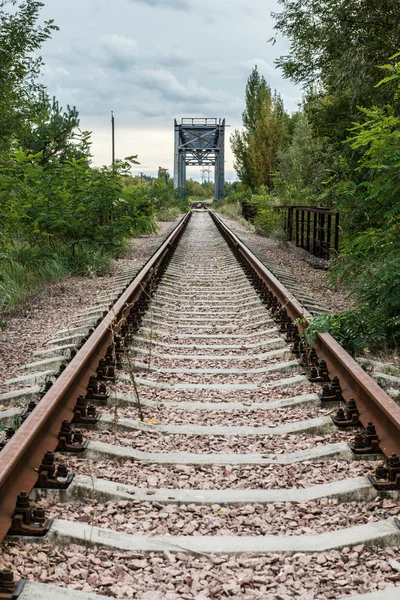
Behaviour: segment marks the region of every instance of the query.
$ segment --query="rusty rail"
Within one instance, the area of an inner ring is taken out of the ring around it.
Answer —
[[[400,407],[385,392],[361,367],[329,333],[319,333],[313,344],[320,360],[325,360],[329,370],[330,378],[337,376],[340,380],[343,396],[347,401],[351,398],[355,398],[360,414],[360,421],[365,426],[370,420],[374,423],[380,442],[380,448],[387,458],[393,453],[400,454]],[[210,210],[210,214],[221,232],[234,246],[237,252],[242,255],[275,296],[285,309],[292,320],[300,319],[299,327],[303,330],[307,327],[312,315],[301,306],[296,299],[231,230],[226,225],[214,211]]]
[[[176,243],[188,222],[191,213],[187,213],[131,283],[53,385],[41,400],[28,418],[15,433],[0,453],[0,542],[5,536],[10,526],[17,496],[22,490],[30,492],[38,478],[37,470],[46,451],[54,451],[58,444],[58,436],[63,419],[71,419],[77,398],[81,394],[85,394],[89,377],[95,373],[100,359],[104,357],[106,350],[113,338],[113,328],[129,311],[142,292],[142,287],[161,264]]]

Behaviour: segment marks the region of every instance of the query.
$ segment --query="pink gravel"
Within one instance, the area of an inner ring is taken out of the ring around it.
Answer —
[[[313,407],[293,408],[283,408],[272,411],[264,410],[247,410],[237,411],[233,410],[219,411],[191,411],[165,407],[148,407],[144,406],[145,421],[160,424],[183,424],[206,425],[230,425],[264,427],[275,427],[285,423],[294,423],[298,421],[316,418],[334,414],[336,410]],[[117,418],[137,419],[137,408],[123,408],[110,406],[102,408],[102,414],[110,414]]]
[[[163,331],[156,326],[151,333],[147,324],[145,329],[138,330],[140,337],[147,338],[150,343],[151,338],[160,341],[173,344],[190,344],[194,346],[197,344],[211,344],[217,346],[231,344],[256,344],[272,338],[276,338],[279,334],[275,324],[271,323],[259,327],[259,333],[255,332],[249,337],[244,338],[224,337],[211,338],[210,336],[216,333],[209,329],[204,334],[202,338],[192,337],[199,332],[180,332],[181,337],[176,337],[174,330],[168,331]],[[236,330],[235,335],[242,332]],[[225,335],[225,332],[219,332],[221,333]]]
[[[237,600],[292,600],[294,596],[302,600],[330,600],[384,589],[391,586],[400,586],[400,573],[390,564],[399,558],[400,547],[386,548],[366,548],[362,545],[324,553],[269,554],[256,556],[252,554],[233,556],[222,555],[192,556],[182,553],[173,554],[167,551],[163,553],[117,552],[104,549],[89,549],[75,544],[62,548],[36,543],[22,544],[10,541],[4,544],[0,552],[0,565],[4,568],[11,568],[18,577],[87,592],[94,592],[115,598],[150,600],[199,600],[203,598],[233,598]]]
[[[400,504],[390,499],[377,498],[372,502],[339,502],[335,499],[326,499],[296,504],[288,502],[265,504],[233,504],[225,506],[218,505],[172,504],[164,505],[157,502],[126,501],[100,503],[93,499],[85,500],[85,505],[64,503],[58,503],[52,499],[43,499],[37,504],[45,509],[47,518],[71,520],[102,528],[115,530],[134,535],[186,535],[190,536],[225,535],[248,536],[283,535],[288,536],[311,535],[358,526],[367,523],[385,520],[400,514]]]
[[[367,461],[325,461],[319,462],[307,461],[285,465],[191,465],[156,465],[140,463],[130,460],[107,460],[98,461],[63,455],[63,459],[71,470],[79,474],[145,488],[190,489],[287,489],[295,487],[303,488],[359,476],[371,474],[378,463]]]
[[[238,348],[208,347],[203,348],[199,345],[193,345],[188,348],[182,346],[169,348],[152,344],[151,341],[140,341],[140,345],[136,339],[135,346],[132,350],[132,354],[137,356],[137,360],[144,360],[148,356],[139,353],[134,349],[149,351],[153,357],[157,354],[162,355],[166,360],[170,360],[172,356],[176,355],[185,356],[191,356],[195,355],[200,356],[226,356],[227,360],[222,361],[218,364],[222,365],[229,362],[228,357],[237,360],[241,360],[241,356],[246,355],[251,356],[265,353],[277,350],[284,346],[270,345],[255,347],[251,347],[244,345]],[[271,339],[277,339],[278,335],[276,334]],[[189,359],[181,359],[188,363]]]
[[[269,372],[257,373],[229,374],[224,374],[176,373],[168,373],[144,370],[135,370],[136,377],[155,382],[174,384],[189,384],[193,383],[212,384],[256,384],[260,385],[271,382],[276,382],[280,380],[304,374],[304,368],[299,365],[293,364],[288,371]]]
[[[348,431],[335,431],[330,434],[310,436],[305,434],[295,435],[260,436],[244,435],[217,436],[211,435],[183,435],[175,434],[169,435],[162,433],[150,433],[139,431],[129,432],[86,430],[84,434],[85,439],[94,440],[116,445],[127,446],[143,452],[160,452],[164,453],[183,452],[194,454],[280,454],[295,452],[335,443],[353,441],[355,433]]]
[[[277,364],[285,360],[292,360],[296,358],[287,351],[286,356],[284,355],[273,357],[268,357],[260,359],[255,358],[249,359],[232,358],[228,361],[212,360],[194,360],[167,358],[159,358],[152,356],[137,355],[133,360],[134,362],[143,363],[152,367],[164,368],[207,369],[205,368],[220,369],[250,369],[263,368],[267,366]]]
[[[301,395],[321,392],[321,385],[313,384],[306,382],[303,386],[295,385],[274,389],[270,389],[261,387],[255,390],[215,390],[211,389],[201,390],[165,390],[143,385],[138,386],[140,398],[156,401],[177,402],[185,401],[202,402],[241,402],[250,405],[254,403],[265,403],[288,399]],[[133,386],[129,383],[118,383],[117,387],[114,385],[110,386],[112,393],[130,394],[133,398]],[[112,395],[109,403],[112,404]]]

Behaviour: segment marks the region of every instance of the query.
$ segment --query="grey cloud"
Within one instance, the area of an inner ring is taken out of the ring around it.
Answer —
[[[237,106],[239,99],[232,95],[218,89],[211,90],[199,85],[193,79],[189,79],[186,84],[181,83],[176,76],[167,70],[144,69],[138,72],[139,80],[142,85],[146,86],[148,90],[155,90],[166,100],[175,104],[179,104],[179,109],[184,105],[190,105],[192,113],[195,107],[201,106],[203,111],[208,106],[213,108],[212,112],[224,110],[226,106]]]
[[[191,0],[128,0],[132,3],[143,4],[152,7],[156,7],[172,9],[179,10],[191,10]]]
[[[106,54],[106,62],[113,68],[120,70],[125,70],[135,64],[138,58],[138,47],[136,41],[122,35],[110,34],[102,37],[102,47]]]
[[[142,83],[152,89],[156,90],[164,97],[171,101],[177,102],[189,100],[195,104],[201,104],[210,101],[213,96],[211,92],[202,87],[198,86],[195,82],[190,80],[186,86],[180,83],[176,77],[170,72],[166,70],[162,70],[146,69],[141,72],[140,77]]]
[[[154,65],[155,64],[165,67],[172,68],[176,68],[188,66],[194,63],[194,58],[190,55],[186,53],[182,50],[177,48],[156,48],[152,54],[147,57],[149,63]]]
[[[143,50],[134,39],[118,34],[110,34],[102,37],[101,41],[100,50],[97,55],[90,58],[95,61],[102,60],[105,66],[123,72],[132,69],[135,65],[152,68],[156,67],[175,68],[181,68],[193,64],[194,58],[184,50],[177,47],[165,45],[153,48],[149,51]]]

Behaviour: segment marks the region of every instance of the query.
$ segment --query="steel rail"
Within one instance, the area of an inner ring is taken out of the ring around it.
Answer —
[[[343,397],[347,400],[355,398],[360,414],[360,421],[364,426],[370,421],[375,425],[379,440],[380,448],[387,458],[393,453],[400,454],[400,407],[361,367],[335,339],[328,333],[318,333],[316,339],[312,344],[317,352],[318,358],[326,361],[330,377],[337,376],[340,381]],[[253,268],[285,309],[292,320],[299,319],[299,326],[301,330],[306,329],[312,316],[296,299],[287,289],[230,229],[214,211],[210,210],[212,218],[223,235],[230,240],[237,250]]]
[[[113,328],[129,311],[142,292],[143,285],[152,275],[174,245],[188,222],[191,212],[183,216],[175,228],[126,289],[50,389],[43,397],[33,411],[0,452],[0,541],[3,540],[9,529],[18,494],[22,491],[30,492],[38,478],[37,472],[46,451],[54,451],[58,444],[58,435],[63,420],[72,418],[77,398],[80,394],[85,394],[90,375],[95,374],[100,359],[104,357],[108,346],[113,342]]]

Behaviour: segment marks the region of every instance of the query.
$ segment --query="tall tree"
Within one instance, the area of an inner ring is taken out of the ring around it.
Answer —
[[[36,81],[43,63],[41,56],[38,53],[44,41],[50,38],[53,31],[58,29],[52,20],[45,21],[43,25],[38,25],[39,11],[44,4],[35,0],[0,0],[0,110],[1,114],[0,131],[0,149],[8,149],[10,145],[29,125],[34,116],[37,93],[44,88]]]
[[[284,143],[286,135],[286,116],[281,98],[276,92],[272,94],[268,84],[255,66],[247,82],[245,95],[246,105],[242,115],[243,131],[235,130],[230,139],[235,159],[234,167],[241,181],[253,189],[262,185],[271,186],[272,176],[277,164],[277,153]]]
[[[320,127],[326,126],[324,133],[331,134],[334,138],[343,140],[346,136],[346,130],[358,116],[357,105],[372,105],[383,106],[390,101],[393,88],[375,87],[380,78],[378,67],[400,48],[400,4],[398,0],[278,0],[283,8],[282,12],[273,14],[276,21],[275,30],[291,39],[290,53],[277,59],[277,65],[282,68],[284,75],[298,83],[302,83],[310,94],[311,108],[308,117]]]
[[[326,143],[316,136],[304,112],[297,112],[290,118],[294,123],[293,133],[290,142],[286,148],[278,153],[278,168],[274,180],[274,189],[281,202],[288,204],[312,204],[323,190],[323,182],[326,178],[326,169],[332,166],[329,162],[330,153],[326,151]]]

